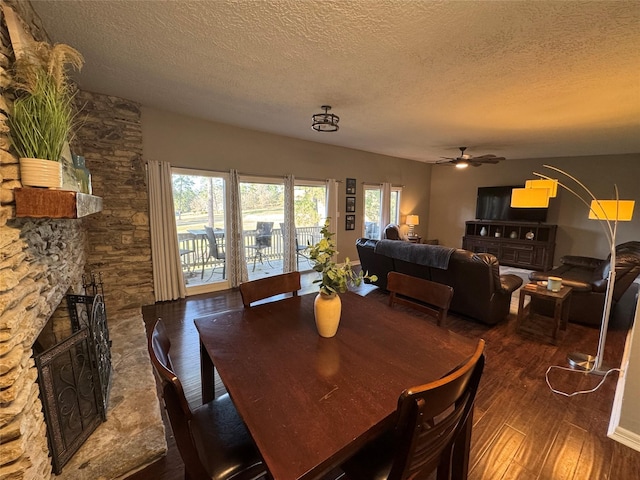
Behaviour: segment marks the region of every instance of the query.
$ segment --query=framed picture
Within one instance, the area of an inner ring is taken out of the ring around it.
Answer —
[[[352,178],[347,178],[346,181],[346,194],[351,195],[355,195],[356,191],[356,179]]]
[[[355,215],[346,215],[345,218],[345,229],[348,230],[355,230]]]
[[[346,197],[346,212],[355,212],[356,210],[356,197]]]

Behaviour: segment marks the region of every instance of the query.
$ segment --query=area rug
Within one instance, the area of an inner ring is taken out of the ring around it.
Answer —
[[[145,327],[140,310],[121,315],[123,319],[109,318],[109,331],[112,342],[112,361],[113,375],[107,420],[98,427],[71,460],[64,466],[60,475],[54,478],[65,480],[109,480],[123,478],[153,462],[165,454],[167,450],[164,425],[162,420],[155,380],[148,353]]]

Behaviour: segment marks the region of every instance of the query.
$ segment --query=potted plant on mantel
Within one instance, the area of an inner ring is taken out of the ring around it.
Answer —
[[[322,277],[312,283],[319,283],[319,292],[314,301],[314,314],[317,328],[320,336],[329,338],[335,335],[339,325],[341,313],[341,300],[337,293],[345,293],[350,285],[359,286],[364,279],[376,281],[378,276],[362,272],[356,273],[352,268],[348,257],[343,265],[337,265],[333,260],[334,255],[338,255],[333,238],[334,234],[329,232],[329,219],[327,219],[321,231],[323,238],[317,243],[308,248],[308,254],[314,270],[321,273]]]
[[[58,188],[62,187],[62,167],[60,161],[64,144],[72,138],[76,115],[73,103],[75,91],[69,83],[66,69],[67,63],[79,70],[83,64],[83,57],[78,51],[67,45],[61,44],[50,45],[43,42],[36,42],[28,53],[17,58],[13,70],[13,84],[16,94],[8,119],[10,131],[9,135],[13,146],[20,158],[21,182],[26,186]]]

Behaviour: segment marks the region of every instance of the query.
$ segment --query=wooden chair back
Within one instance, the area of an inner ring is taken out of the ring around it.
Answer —
[[[452,287],[442,284],[396,272],[389,272],[387,278],[387,289],[390,293],[389,305],[392,306],[396,303],[403,304],[428,314],[435,317],[439,326],[445,325],[448,312],[454,292]]]
[[[473,355],[463,364],[439,380],[405,390],[400,396],[398,403],[398,420],[396,425],[397,449],[388,480],[428,478],[433,471],[438,469],[438,478],[450,478],[454,441],[465,435],[470,436],[473,406],[484,365],[484,340],[480,340]],[[455,465],[459,469],[468,470],[468,465]],[[455,456],[453,461],[459,460]]]
[[[162,321],[158,319],[148,338],[148,348],[151,361],[161,381],[163,399],[177,446],[185,466],[185,471],[191,480],[211,479],[202,463],[191,433],[190,426],[192,414],[181,383],[174,371],[169,354],[171,344]]]
[[[277,295],[288,293],[292,293],[294,297],[297,296],[297,291],[301,289],[300,273],[297,271],[288,273],[246,282],[239,285],[244,307],[249,308],[251,303]]]

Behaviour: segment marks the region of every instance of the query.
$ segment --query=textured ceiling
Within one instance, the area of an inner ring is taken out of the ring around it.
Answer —
[[[362,0],[358,1],[229,1],[31,1],[53,41],[71,44],[84,54],[87,63],[77,78],[83,89],[131,99],[148,106],[256,130],[427,162],[458,154],[457,146],[468,146],[471,155],[491,153],[511,159],[640,152],[640,3],[636,1],[516,1],[506,2]],[[321,134],[310,129],[311,115],[327,103],[340,118],[340,131]]]

